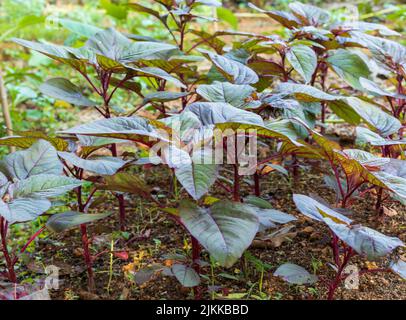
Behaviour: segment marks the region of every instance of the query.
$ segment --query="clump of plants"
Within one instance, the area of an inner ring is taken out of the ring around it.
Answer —
[[[132,10],[153,16],[168,32],[168,43],[111,29],[103,30],[88,26],[85,45],[77,48],[19,39],[15,42],[71,67],[83,77],[86,87],[64,78],[49,78],[39,89],[43,94],[78,106],[95,109],[102,118],[60,132],[56,138],[32,132],[1,138],[0,143],[26,149],[6,156],[0,168],[4,174],[2,222],[3,256],[6,262],[8,280],[17,282],[14,266],[17,260],[8,253],[6,237],[9,224],[33,220],[50,209],[49,199],[74,189],[77,199],[70,212],[54,213],[46,224],[50,230],[59,232],[76,226],[80,227],[90,290],[95,287],[87,223],[107,217],[111,213],[89,214],[89,208],[98,192],[110,191],[118,200],[120,228],[126,229],[126,193],[150,199],[150,205],[182,227],[192,240],[191,257],[184,257],[171,267],[158,266],[154,271],[174,276],[185,286],[194,288],[195,297],[202,298],[202,247],[222,267],[229,268],[238,261],[259,233],[275,232],[297,219],[291,214],[274,209],[271,203],[262,198],[262,182],[272,170],[297,180],[304,162],[321,163],[327,168],[324,179],[336,193],[336,202],[333,206],[304,195],[294,195],[293,199],[301,213],[327,226],[330,230],[335,279],[324,279],[330,300],[346,276],[344,272],[351,258],[357,254],[369,260],[395,255],[395,250],[405,245],[397,238],[389,237],[367,227],[356,225],[346,215],[353,202],[375,190],[377,209],[389,196],[404,204],[406,200],[405,143],[403,137],[406,97],[403,90],[406,63],[403,46],[385,37],[399,35],[383,25],[364,22],[333,21],[328,11],[296,2],[290,3],[290,12],[266,11],[251,5],[286,28],[287,37],[232,31],[199,30],[196,22],[213,18],[198,15],[202,6],[221,7],[221,2],[208,0],[156,1],[151,6],[144,2],[128,4]],[[338,118],[357,128],[357,137],[382,150],[380,155],[357,149],[346,149],[324,136],[329,120]],[[151,187],[131,170],[132,166],[158,166],[173,177],[172,198],[163,201],[151,194]],[[274,273],[292,283],[314,283],[318,279],[299,266],[285,263]],[[395,82],[397,90],[383,89],[371,70],[378,63],[382,64]],[[115,105],[114,96],[119,89],[138,97],[138,103],[129,112]],[[396,259],[387,268],[360,272],[393,271],[404,277],[404,262]],[[28,206],[14,208],[19,197],[29,198],[35,210]],[[267,145],[266,154],[257,159],[257,143]],[[224,189],[229,198],[218,198],[214,188]],[[121,152],[124,143],[135,149],[133,153]],[[41,158],[50,153],[48,160],[35,161],[35,156]],[[232,44],[226,42],[225,36],[233,38]]]

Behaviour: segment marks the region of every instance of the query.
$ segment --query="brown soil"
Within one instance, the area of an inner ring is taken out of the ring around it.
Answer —
[[[92,255],[101,253],[94,262],[95,277],[97,289],[94,294],[88,292],[79,231],[75,230],[59,235],[50,235],[40,241],[29,265],[21,268],[34,278],[40,276],[41,266],[53,264],[61,268],[60,274],[62,281],[61,289],[52,293],[54,299],[193,299],[193,291],[182,287],[174,278],[164,276],[158,272],[148,281],[140,286],[136,284],[133,276],[135,272],[155,264],[170,264],[174,262],[162,257],[166,254],[190,252],[189,239],[185,231],[155,207],[143,199],[135,197],[127,197],[128,209],[127,231],[131,240],[126,240],[117,233],[118,227],[116,215],[89,229],[92,239]],[[307,286],[290,285],[271,274],[280,264],[287,262],[297,263],[310,271],[316,264],[318,277],[331,279],[333,273],[328,264],[333,260],[329,242],[330,236],[328,231],[323,225],[305,218],[297,212],[291,199],[293,193],[311,194],[315,192],[330,203],[334,203],[335,197],[329,189],[323,186],[322,177],[315,166],[313,170],[302,172],[299,181],[290,183],[275,172],[261,180],[262,197],[269,200],[275,208],[295,215],[298,219],[293,225],[291,240],[287,239],[277,247],[270,245],[264,247],[261,234],[249,252],[264,263],[270,265],[270,270],[264,271],[262,290],[263,297],[269,299],[325,299],[327,291],[325,285]],[[214,270],[216,291],[215,298],[226,299],[228,295],[247,293],[244,298],[256,299],[260,296],[258,285],[262,274],[244,257],[239,263],[227,270],[218,267]],[[406,299],[406,283],[392,273],[380,273],[371,275],[362,275],[358,290],[347,290],[342,286],[337,292],[336,299]],[[391,217],[380,217],[373,210],[374,198],[370,195],[353,203],[351,218],[360,223],[374,228],[388,235],[396,236],[406,242],[405,223],[405,209],[394,202],[388,202],[384,205],[397,213]],[[169,206],[176,206],[167,199],[173,199],[173,195],[167,193],[171,188],[171,178],[168,173],[157,167],[145,172],[144,177],[151,185],[163,186],[155,189],[162,202]],[[202,298],[209,299],[213,296],[206,290],[213,282],[210,267],[204,267],[201,273],[207,277],[202,279]],[[114,239],[114,252],[121,252],[113,258],[112,272],[110,272],[110,250],[112,235]],[[102,209],[117,212],[116,202],[110,199]],[[353,262],[359,268],[364,268],[372,263],[356,257]],[[249,194],[251,188],[244,184],[242,196]],[[389,261],[379,261],[376,266],[385,266]],[[227,193],[218,192],[215,196],[228,197]],[[202,260],[209,261],[207,254],[203,251]],[[181,198],[188,196],[181,192]]]

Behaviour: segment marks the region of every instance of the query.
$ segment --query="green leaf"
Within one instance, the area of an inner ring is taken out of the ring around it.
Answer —
[[[44,23],[46,18],[45,16],[27,15],[28,16],[23,16],[18,22],[15,26],[9,29],[3,33],[0,37],[0,42],[2,42],[11,34],[18,31],[28,27],[31,26]]]
[[[295,45],[290,48],[287,52],[286,57],[289,62],[292,66],[304,79],[306,83],[310,82],[315,71],[317,66],[317,57],[314,51],[310,47],[303,45]]]
[[[227,23],[235,30],[239,29],[238,28],[238,19],[231,10],[227,9],[223,7],[218,7],[216,10],[218,19],[219,19],[226,22]]]
[[[332,111],[338,116],[352,125],[359,125],[361,121],[361,118],[357,112],[343,99],[341,100],[329,101],[329,106]]]
[[[50,231],[57,233],[63,232],[70,229],[80,225],[89,223],[103,219],[107,217],[112,214],[110,212],[106,213],[92,214],[85,214],[78,212],[70,211],[66,212],[52,215],[47,221],[46,226]]]
[[[309,5],[298,2],[289,3],[289,8],[294,12],[295,16],[299,18],[304,24],[318,26],[329,22],[330,16],[328,12],[315,6]]]
[[[392,30],[383,24],[373,23],[361,21],[344,21],[339,27],[342,29],[349,30],[351,29],[357,31],[361,31],[365,32],[372,31],[378,31],[380,35],[385,36],[399,36],[401,35],[397,32]]]
[[[90,50],[99,55],[124,65],[134,62],[144,58],[149,58],[155,54],[176,49],[176,46],[159,42],[150,42],[146,41],[134,42],[130,40],[122,34],[112,28],[110,28],[97,33],[87,41],[85,48]]]
[[[257,197],[253,196],[249,196],[244,199],[244,203],[252,207],[257,215],[260,225],[259,231],[265,231],[266,229],[276,227],[275,223],[279,224],[283,224],[291,222],[296,220],[296,218],[289,214],[273,209],[271,204],[269,202]]]
[[[360,78],[368,78],[370,75],[370,71],[367,65],[362,58],[358,55],[350,51],[343,49],[339,49],[334,51],[330,51],[329,50],[330,54],[326,61],[339,76],[355,89],[362,90],[362,86],[359,81]]]
[[[300,20],[294,15],[292,13],[281,11],[277,11],[275,10],[271,11],[267,11],[260,8],[259,8],[251,3],[247,5],[251,8],[267,15],[285,27],[289,29],[296,28],[302,24]]]
[[[369,260],[375,260],[379,258],[384,257],[389,254],[398,247],[405,247],[404,243],[396,237],[389,237],[375,230],[360,225],[348,226],[340,223],[336,223],[332,220],[328,218],[324,218],[324,221],[335,234],[343,241],[352,248],[359,254],[366,257]]]
[[[293,200],[297,208],[301,213],[310,218],[319,221],[323,221],[324,217],[323,214],[341,223],[350,224],[352,220],[321,203],[307,196],[298,194],[293,194]]]
[[[160,91],[156,91],[158,92],[153,92],[145,95],[144,98],[143,103],[146,104],[150,102],[165,102],[177,100],[190,94],[189,92],[178,92]]]
[[[91,172],[102,175],[113,175],[128,162],[119,158],[106,156],[89,159],[84,159],[80,157],[73,153],[67,152],[58,152],[58,155],[69,163],[74,165],[74,166],[85,170]]]
[[[131,70],[134,71],[136,76],[152,77],[165,80],[172,83],[176,86],[182,88],[186,88],[186,85],[182,83],[179,79],[175,78],[165,71],[159,68],[154,67],[150,67],[138,68],[132,67]]]
[[[60,175],[63,169],[63,165],[58,158],[56,149],[48,142],[44,140],[39,140],[30,147],[29,149],[15,152],[10,154],[0,161],[0,170],[11,179],[17,179],[21,180],[32,176],[46,173],[51,174]]]
[[[200,277],[193,268],[190,267],[182,264],[174,264],[171,268],[171,270],[173,274],[180,283],[185,287],[195,287],[199,285],[200,283]]]
[[[14,184],[13,194],[14,198],[24,197],[39,198],[44,198],[55,197],[63,194],[73,189],[82,185],[81,181],[76,179],[64,176],[48,174],[41,174],[37,175],[31,176],[24,180],[19,181]]]
[[[12,136],[0,138],[0,145],[15,146],[21,148],[26,149],[32,146],[36,142],[41,139],[45,140],[49,142],[58,150],[66,150],[69,144],[64,140],[60,138],[47,136],[45,133],[41,132],[28,131],[26,132],[17,132],[23,136]]]
[[[113,3],[111,0],[99,0],[100,4],[101,7],[105,10],[107,14],[115,18],[120,20],[124,20],[127,18],[128,12],[128,7]]]
[[[378,132],[381,136],[386,137],[390,135],[398,132],[401,127],[400,121],[375,105],[372,104],[358,98],[353,97],[349,97],[343,99],[371,128]]]
[[[305,284],[312,284],[318,281],[318,276],[310,274],[307,270],[302,267],[295,264],[290,263],[286,263],[278,267],[278,269],[274,272],[274,276],[277,276],[282,278],[286,281],[292,284],[302,285]]]
[[[368,79],[362,78],[360,78],[359,81],[363,88],[364,89],[375,95],[402,99],[406,99],[406,95],[402,95],[395,93],[389,92],[385,90],[380,87],[374,82]]]
[[[394,273],[398,274],[402,279],[406,279],[406,262],[402,261],[403,260],[399,260],[396,262],[392,262],[390,266],[390,267]]]
[[[148,142],[152,138],[160,138],[159,134],[149,122],[148,120],[140,117],[132,116],[134,117],[118,117],[99,120],[81,125],[75,127],[62,132],[64,134],[68,134],[90,136],[113,138]]]
[[[92,25],[87,24],[80,22],[68,19],[57,19],[58,23],[68,30],[83,37],[89,38],[93,36],[97,33],[103,30],[99,28]]]
[[[362,143],[368,143],[374,146],[380,146],[401,145],[406,145],[406,139],[398,140],[386,139],[381,136],[378,134],[366,128],[362,127],[357,127],[356,130],[357,142]]]
[[[141,196],[145,198],[150,198],[150,193],[151,191],[149,187],[142,178],[138,175],[133,174],[126,172],[119,172],[115,174],[110,176],[104,176],[102,182],[97,184],[97,188],[101,190],[106,190],[122,192],[129,193]]]
[[[240,258],[243,253],[249,246],[257,233],[259,224],[258,219],[254,211],[248,206],[241,203],[237,203],[228,201],[221,201],[214,203],[210,209],[206,209],[199,207],[193,203],[188,201],[182,201],[180,205],[179,212],[182,222],[191,234],[198,240],[201,245],[207,249],[213,258],[225,267],[230,267]]]
[[[279,84],[276,89],[277,92],[288,95],[292,95],[298,100],[307,102],[330,101],[334,101],[340,98],[339,96],[332,95],[324,92],[316,88],[309,85],[297,84],[295,83],[285,82]]]
[[[199,118],[203,125],[210,125],[222,123],[227,123],[231,122],[244,123],[250,124],[263,125],[263,121],[261,117],[254,113],[236,108],[227,103],[215,102],[196,102],[191,104],[186,107],[184,112],[191,112],[195,114]]]
[[[159,12],[152,9],[144,6],[140,4],[134,3],[128,3],[128,5],[131,9],[135,11],[149,14],[161,20],[161,16],[160,16]]]
[[[238,85],[232,84],[225,82],[215,82],[210,85],[200,85],[196,90],[197,93],[209,102],[224,102],[229,104],[237,108],[242,108],[247,104],[245,100],[256,90],[248,85]]]
[[[9,136],[11,137],[6,137],[0,138],[0,145],[11,146],[13,146],[26,149],[27,148],[28,148],[38,140],[37,138],[27,137]]]
[[[220,55],[202,49],[198,50],[209,59],[214,65],[219,72],[231,82],[235,84],[256,84],[259,80],[258,76],[253,70],[241,63]]]
[[[7,209],[5,206],[4,202],[0,201],[0,213],[10,224],[18,222],[25,222],[35,220],[39,216],[45,212],[51,207],[51,202],[46,199],[18,198],[20,199],[15,199],[5,205],[9,208]]]
[[[84,60],[79,50],[72,48],[46,43],[42,43],[29,41],[22,39],[13,38],[12,40],[16,43],[23,46],[33,50],[41,53],[53,59],[65,64],[69,65],[74,68],[83,72],[86,72],[86,65]]]
[[[390,161],[382,166],[382,171],[390,174],[394,176],[397,176],[406,179],[406,160],[390,159],[388,160]]]
[[[90,100],[84,96],[79,88],[68,80],[64,78],[52,78],[43,83],[39,88],[39,89],[43,94],[59,100],[62,100],[78,106],[85,106],[89,107],[98,105],[97,103]]]
[[[176,177],[188,193],[196,200],[200,199],[203,195],[207,193],[209,189],[216,181],[218,174],[218,170],[217,166],[212,159],[212,152],[211,148],[208,153],[201,149],[194,151],[193,155],[188,163],[183,163],[175,168],[175,173]]]
[[[192,8],[203,5],[205,6],[216,7],[221,7],[222,5],[221,1],[215,0],[196,0],[192,2],[191,8]]]
[[[230,122],[220,123],[216,124],[216,128],[218,128],[224,131],[227,129],[232,129],[235,133],[239,130],[245,131],[254,130],[258,136],[269,138],[274,138],[283,140],[287,140],[295,145],[299,145],[301,144],[295,141],[298,137],[296,130],[291,121],[286,119],[284,120],[270,122],[264,125],[258,125],[249,123],[237,122]]]

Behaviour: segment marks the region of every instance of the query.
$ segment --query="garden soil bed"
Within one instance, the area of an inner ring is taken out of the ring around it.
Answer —
[[[127,198],[128,210],[127,230],[124,235],[117,232],[119,228],[116,215],[89,229],[92,235],[92,253],[97,256],[94,263],[95,276],[97,289],[93,294],[88,291],[79,232],[75,230],[59,235],[50,235],[37,244],[36,260],[29,263],[28,273],[32,272],[32,278],[39,277],[35,270],[41,270],[40,266],[53,264],[60,268],[61,288],[52,292],[52,299],[193,299],[193,290],[182,287],[175,278],[164,276],[158,272],[143,284],[137,285],[134,276],[140,270],[157,264],[170,265],[174,262],[164,256],[169,254],[190,252],[190,242],[185,232],[164,213],[144,200],[136,197]],[[271,268],[263,273],[262,290],[258,290],[262,274],[246,257],[227,271],[216,266],[215,273],[216,277],[212,279],[210,266],[202,268],[202,274],[207,276],[202,283],[202,299],[226,299],[230,297],[278,299],[322,299],[326,297],[326,287],[321,284],[314,286],[290,285],[271,274],[281,264],[287,262],[297,263],[310,271],[316,271],[320,277],[332,277],[333,273],[330,265],[332,254],[329,244],[330,235],[327,229],[319,223],[309,220],[298,213],[292,201],[292,193],[311,194],[315,192],[330,203],[334,203],[334,194],[324,185],[321,173],[313,170],[303,171],[298,181],[289,183],[277,173],[272,173],[261,181],[262,197],[269,200],[275,208],[293,214],[298,218],[289,234],[291,238],[283,239],[277,243],[268,243],[257,239],[249,250],[250,254]],[[369,209],[374,207],[374,197],[368,196],[353,203],[351,218],[360,223],[374,228],[386,234],[399,237],[402,241],[406,241],[404,208],[394,202],[385,204],[392,216],[380,215]],[[391,273],[378,273],[361,277],[358,289],[349,290],[342,287],[337,291],[336,299],[406,299],[406,282]],[[166,186],[163,188],[154,190],[163,204],[170,206],[169,200],[174,196],[164,193],[171,188],[172,178],[168,173],[157,167],[146,171],[144,179],[152,185]],[[354,262],[358,268],[373,267],[384,265],[389,261],[371,262],[356,258]],[[102,210],[117,212],[114,199],[110,199]],[[112,266],[110,251],[112,236],[115,253]],[[247,184],[242,192],[243,196],[249,194],[250,189]],[[205,251],[202,256],[202,260],[209,261]],[[210,285],[215,294],[207,290]],[[405,260],[405,252],[399,253]],[[180,197],[188,197],[182,192]],[[225,193],[217,196],[227,197]]]

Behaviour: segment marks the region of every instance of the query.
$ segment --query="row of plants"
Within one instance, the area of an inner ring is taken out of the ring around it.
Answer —
[[[153,0],[159,7],[135,3],[127,4],[131,10],[150,15],[166,29],[171,40],[166,42],[121,32],[111,28],[105,30],[78,23],[87,41],[81,47],[69,47],[48,43],[14,39],[16,43],[45,55],[74,69],[84,80],[78,85],[65,78],[50,78],[38,88],[43,94],[77,106],[97,109],[101,119],[65,130],[53,137],[37,132],[19,132],[14,136],[0,138],[0,144],[25,149],[8,155],[1,162],[1,224],[2,248],[8,281],[15,283],[19,280],[14,268],[21,254],[46,227],[53,232],[61,232],[76,227],[80,228],[90,291],[95,289],[95,284],[87,223],[100,222],[113,213],[90,213],[98,192],[110,192],[117,198],[121,230],[126,229],[126,192],[151,200],[150,206],[157,207],[164,216],[180,225],[191,238],[192,255],[190,260],[182,259],[170,267],[161,266],[154,271],[174,276],[186,287],[194,287],[195,298],[201,298],[205,289],[201,286],[202,248],[221,266],[228,268],[236,263],[258,234],[277,230],[297,219],[293,215],[274,209],[271,203],[261,198],[261,181],[268,179],[269,167],[295,179],[301,173],[300,164],[319,162],[326,166],[325,181],[336,193],[336,202],[331,204],[315,196],[294,194],[292,198],[301,214],[327,226],[331,232],[332,268],[336,275],[331,279],[319,279],[301,267],[290,263],[282,264],[274,274],[294,284],[314,283],[319,280],[327,285],[329,299],[333,299],[336,290],[348,275],[344,270],[356,254],[368,260],[384,260],[384,268],[364,270],[360,273],[391,271],[405,278],[405,264],[395,253],[405,245],[402,241],[356,223],[348,217],[352,204],[368,194],[376,198],[376,210],[380,211],[385,201],[406,202],[405,141],[404,137],[406,102],[404,83],[406,72],[406,47],[387,37],[399,37],[398,33],[382,25],[365,22],[334,21],[326,10],[296,2],[289,4],[290,12],[266,11],[252,5],[253,9],[265,14],[286,28],[287,37],[232,31],[201,31],[196,22],[214,18],[198,15],[200,6],[221,7],[221,2],[214,0]],[[19,252],[8,252],[9,225],[35,220],[49,211],[56,197],[72,190],[76,195],[76,203],[71,205],[71,210],[50,215],[44,227],[34,234]],[[182,199],[176,188],[172,193],[174,198],[165,202],[151,194],[151,189],[139,175],[130,170],[132,166],[142,167],[159,166],[173,175],[174,186],[178,181],[190,199]],[[324,135],[327,122],[338,119],[356,127],[357,137],[370,150],[345,149]],[[253,136],[268,146],[267,155],[251,166],[243,150]],[[114,96],[121,90],[140,97],[130,113],[113,106]],[[214,159],[212,151],[218,145],[222,146],[229,161],[225,166]],[[122,143],[131,143],[137,153],[120,152]],[[219,199],[214,192],[218,186],[230,195],[229,199]],[[253,195],[242,197],[241,190],[248,180]],[[385,74],[386,82],[378,82],[375,74]],[[147,109],[152,116],[147,118],[138,114]],[[225,37],[234,39],[230,47]]]

